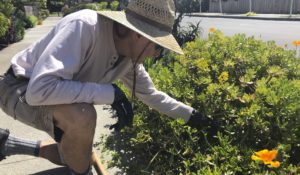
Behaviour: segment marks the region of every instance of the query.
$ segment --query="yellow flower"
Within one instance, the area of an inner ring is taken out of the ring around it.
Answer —
[[[272,150],[270,151],[266,149],[256,152],[255,153],[255,154],[251,156],[251,159],[257,161],[257,160],[264,161],[262,162],[266,165],[270,165],[275,168],[278,168],[280,166],[280,162],[276,161],[272,161],[276,158],[278,151],[276,150]]]
[[[295,40],[294,42],[293,40],[293,45],[297,47],[299,44],[300,46],[300,40]]]
[[[209,32],[213,33],[214,31],[215,33],[216,29],[212,27],[212,28],[209,29]]]

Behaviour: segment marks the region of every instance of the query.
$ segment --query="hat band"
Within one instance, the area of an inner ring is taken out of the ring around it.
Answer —
[[[172,31],[172,27],[171,27],[167,25],[162,24],[150,19],[138,14],[135,12],[127,8],[125,12],[125,13],[130,15],[137,19],[138,19],[147,23],[153,26],[158,27],[163,30],[168,31],[166,32],[170,32]]]

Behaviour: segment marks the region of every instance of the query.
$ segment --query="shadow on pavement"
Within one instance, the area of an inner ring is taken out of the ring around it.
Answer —
[[[64,167],[59,167],[61,168],[57,168],[44,171],[35,173],[31,175],[70,175],[70,172],[68,168]]]

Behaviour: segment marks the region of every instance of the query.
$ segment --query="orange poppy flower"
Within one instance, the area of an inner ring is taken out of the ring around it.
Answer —
[[[276,161],[272,161],[276,158],[278,151],[276,150],[272,150],[270,151],[266,149],[260,151],[259,152],[255,152],[255,154],[251,156],[252,160],[258,160],[263,161],[265,165],[270,165],[275,168],[278,168],[280,166],[280,162]]]
[[[300,46],[300,40],[295,40],[294,42],[293,40],[293,45],[297,47],[299,44]]]
[[[280,166],[280,162],[278,161],[273,161],[272,163],[271,161],[271,166],[275,168],[278,168]]]
[[[212,27],[212,28],[209,29],[209,32],[213,33],[214,31],[215,33],[216,29]]]

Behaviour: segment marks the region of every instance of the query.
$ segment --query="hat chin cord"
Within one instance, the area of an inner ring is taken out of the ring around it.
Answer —
[[[143,49],[135,60],[132,57],[131,60],[133,65],[134,71],[133,83],[132,94],[132,106],[134,110],[135,99],[136,95],[135,97],[136,83],[136,70],[138,63],[142,56],[142,55],[148,47],[150,45],[151,41],[149,41],[145,47]]]

